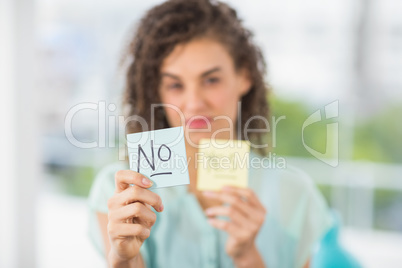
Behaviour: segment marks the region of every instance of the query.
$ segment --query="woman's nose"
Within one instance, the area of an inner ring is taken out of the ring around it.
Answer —
[[[198,88],[194,87],[187,90],[184,102],[185,104],[184,106],[187,112],[191,112],[194,113],[200,111],[204,106],[204,100],[201,92]]]

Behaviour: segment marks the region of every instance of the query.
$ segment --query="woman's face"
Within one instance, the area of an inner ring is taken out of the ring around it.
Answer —
[[[250,88],[251,84],[246,71],[236,71],[233,60],[226,48],[220,43],[209,38],[199,38],[184,44],[177,45],[171,53],[164,60],[161,67],[161,81],[159,92],[161,100],[165,107],[166,116],[171,127],[184,126],[186,140],[191,146],[197,144],[201,138],[225,139],[236,138],[237,107],[242,95],[246,94]]]

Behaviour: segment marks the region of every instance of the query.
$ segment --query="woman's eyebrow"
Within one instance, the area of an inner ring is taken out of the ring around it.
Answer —
[[[211,69],[204,72],[199,76],[204,77],[214,72],[220,71],[222,69],[219,67],[215,67]],[[160,74],[162,75],[160,76],[166,76],[170,77],[174,79],[180,80],[180,77],[176,75],[170,73],[164,72]]]
[[[201,77],[204,77],[214,72],[219,71],[222,69],[219,67],[215,67],[211,69],[206,71],[201,74]]]
[[[161,73],[162,76],[166,76],[170,77],[174,79],[180,80],[179,76],[168,73]]]

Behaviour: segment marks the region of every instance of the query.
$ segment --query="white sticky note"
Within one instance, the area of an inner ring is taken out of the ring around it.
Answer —
[[[130,169],[146,176],[155,184],[150,188],[156,188],[173,186],[189,184],[188,166],[186,154],[183,127],[175,127],[171,128],[130,134],[127,135],[127,142],[129,158]]]

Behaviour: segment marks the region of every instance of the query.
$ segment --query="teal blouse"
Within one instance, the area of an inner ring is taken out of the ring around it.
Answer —
[[[249,168],[249,187],[254,190],[267,210],[267,215],[263,225],[256,239],[256,245],[267,267],[274,268],[287,268],[302,267],[312,255],[315,247],[321,238],[332,225],[332,220],[325,201],[309,177],[298,169],[291,167],[279,169]],[[187,191],[187,186],[152,189],[161,196],[165,208],[163,212],[157,214],[156,224],[152,228],[150,237],[146,240],[140,250],[146,264],[147,268],[162,267],[166,268],[195,267],[211,268],[216,267],[234,267],[232,260],[225,252],[227,233],[213,228],[207,221],[206,217],[195,196]],[[103,243],[95,212],[108,213],[107,201],[114,193],[114,176],[117,170],[128,169],[128,163],[122,161],[109,165],[102,169],[96,177],[90,192],[89,201],[90,220],[89,235],[94,245],[103,256]],[[254,153],[250,159],[257,157]]]

